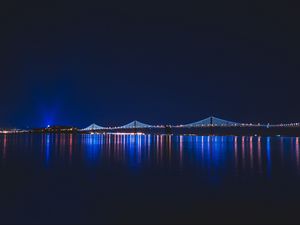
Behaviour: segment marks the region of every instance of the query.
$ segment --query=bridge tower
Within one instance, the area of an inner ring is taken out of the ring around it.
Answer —
[[[138,133],[137,132],[137,121],[135,119],[133,126],[134,124],[134,134]]]

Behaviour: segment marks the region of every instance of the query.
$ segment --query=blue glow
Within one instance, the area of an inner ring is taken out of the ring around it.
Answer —
[[[270,137],[267,137],[267,175],[270,176],[271,174],[271,146]]]
[[[96,135],[86,134],[88,135],[83,135],[83,141],[85,145],[87,159],[89,163],[89,165],[93,165],[97,160],[95,159],[98,159],[100,155],[100,151],[102,147],[103,141],[103,135],[99,135],[95,134]]]
[[[46,165],[48,165],[50,158],[50,134],[47,134],[46,137],[46,146],[45,144],[46,148],[46,152],[45,150],[46,155],[45,160],[46,158]]]

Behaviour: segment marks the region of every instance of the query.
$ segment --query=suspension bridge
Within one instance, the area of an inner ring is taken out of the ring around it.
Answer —
[[[202,119],[202,120],[186,124],[180,125],[152,125],[148,124],[135,120],[127,124],[120,126],[110,127],[106,127],[100,126],[94,123],[85,128],[81,129],[80,131],[86,132],[101,131],[110,130],[112,131],[117,130],[140,129],[146,129],[167,128],[165,127],[172,128],[214,128],[212,127],[232,128],[236,127],[237,128],[247,128],[254,127],[259,128],[294,127],[300,127],[300,123],[273,124],[247,123],[242,123],[230,121],[222,119],[212,116]]]

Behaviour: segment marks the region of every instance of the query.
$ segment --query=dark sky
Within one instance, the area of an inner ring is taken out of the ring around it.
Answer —
[[[101,125],[111,125],[124,124],[135,119],[151,124],[186,123],[202,119],[211,115],[238,122],[287,122],[300,121],[299,90],[300,58],[300,7],[293,2],[281,1],[281,4],[244,1],[209,1],[211,4],[181,1],[181,3],[154,1],[131,2],[127,1],[104,3],[100,1],[35,1],[0,1],[0,77],[1,104],[0,109],[0,127],[34,127],[55,124],[73,125],[83,127],[95,122]]]

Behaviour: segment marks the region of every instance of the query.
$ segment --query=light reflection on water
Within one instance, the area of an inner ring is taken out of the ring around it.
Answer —
[[[237,175],[244,173],[252,173],[263,174],[267,176],[271,176],[273,167],[280,168],[291,168],[291,170],[300,171],[299,137],[276,137],[232,136],[206,136],[162,135],[129,135],[121,134],[91,135],[87,134],[83,135],[65,134],[46,134],[42,135],[4,135],[0,136],[1,164],[13,157],[30,152],[41,154],[45,166],[48,166],[58,161],[72,166],[72,160],[76,163],[83,162],[91,166],[101,166],[102,164],[110,166],[115,165],[125,166],[136,169],[141,168],[165,168],[183,170],[191,169],[207,171],[216,174],[221,174],[225,172]]]
[[[297,208],[300,200],[299,192],[300,182],[300,149],[299,137],[214,136],[154,135],[117,135],[111,134],[103,135],[47,134],[37,135],[0,135],[0,172],[1,182],[0,189],[2,194],[0,203],[1,215],[0,222],[5,216],[10,220],[15,217],[18,222],[36,222],[37,214],[44,216],[41,223],[53,218],[53,222],[59,223],[80,221],[89,223],[91,217],[103,223],[117,223],[130,216],[129,223],[139,223],[154,217],[154,221],[176,223],[180,219],[195,218],[200,222],[205,215],[210,222],[212,217],[219,221],[234,222],[237,216],[241,215],[242,221],[260,222],[262,218],[268,218],[267,222],[283,221],[281,218],[299,221]],[[138,215],[144,220],[135,220]],[[66,220],[59,220],[64,215]],[[167,208],[169,212],[163,215]],[[162,215],[166,220],[161,221]]]

